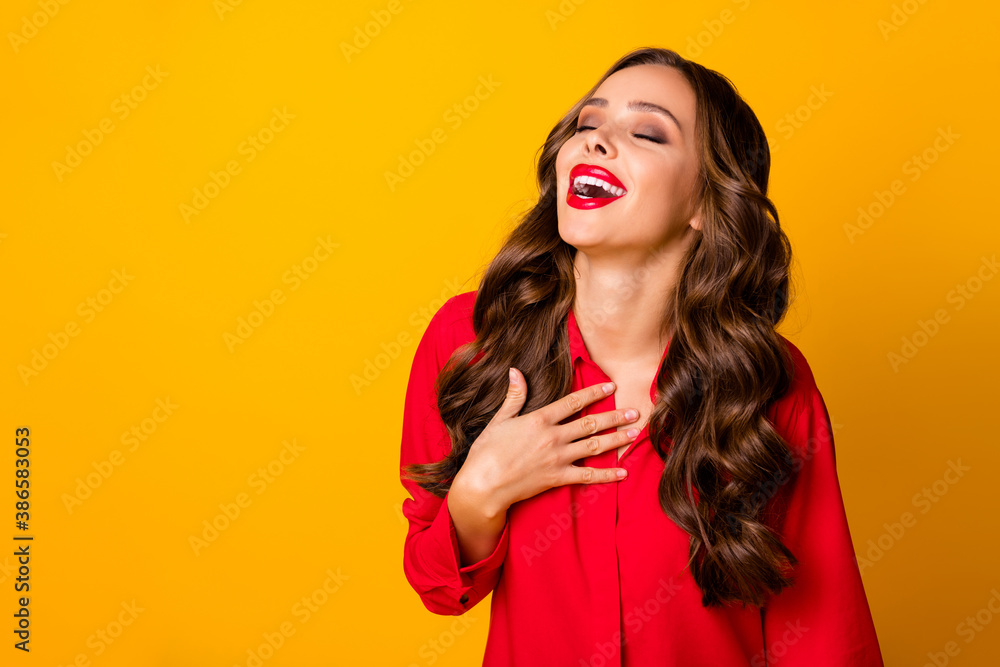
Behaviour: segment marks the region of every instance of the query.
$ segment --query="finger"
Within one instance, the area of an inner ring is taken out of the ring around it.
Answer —
[[[517,369],[510,368],[509,373],[507,393],[503,402],[497,412],[494,418],[501,419],[513,417],[519,413],[525,403],[527,391],[526,381]]]
[[[558,423],[582,410],[585,406],[609,395],[616,389],[613,382],[592,385],[573,392],[536,411],[553,423]]]
[[[569,480],[567,484],[594,484],[621,481],[627,474],[624,468],[600,468],[576,466],[569,466],[570,470],[567,476]]]
[[[613,433],[599,436],[593,436],[586,439],[571,443],[567,446],[568,456],[573,461],[596,455],[632,442],[640,434],[640,429],[634,428],[620,430]]]
[[[560,436],[570,441],[589,436],[607,429],[628,424],[635,421],[639,418],[638,411],[632,408],[622,408],[620,409],[586,415],[570,422],[559,426]]]

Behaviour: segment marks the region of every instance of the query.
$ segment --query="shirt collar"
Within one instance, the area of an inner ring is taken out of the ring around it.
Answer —
[[[592,362],[582,338],[582,335],[578,327],[573,310],[571,305],[567,317],[567,324],[570,350],[572,361],[575,364],[578,359],[580,359]]]

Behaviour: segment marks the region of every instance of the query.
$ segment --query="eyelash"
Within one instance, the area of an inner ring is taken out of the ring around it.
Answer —
[[[666,141],[653,137],[646,135],[638,134],[634,134],[634,136],[645,139],[653,143],[662,144],[666,143]],[[575,130],[574,134],[578,134],[584,130],[591,130],[596,128],[589,126],[577,126]]]

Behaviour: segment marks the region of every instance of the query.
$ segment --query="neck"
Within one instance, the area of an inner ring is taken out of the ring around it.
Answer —
[[[661,325],[670,305],[684,248],[665,248],[649,250],[640,255],[590,255],[579,249],[574,258],[574,272],[576,279],[576,294],[573,307],[575,318],[591,355],[598,364],[613,360],[618,363],[641,363],[650,358],[659,360],[667,346],[666,334],[661,334]]]

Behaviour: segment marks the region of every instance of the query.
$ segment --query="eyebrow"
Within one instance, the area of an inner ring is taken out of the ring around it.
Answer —
[[[670,118],[677,126],[679,130],[683,133],[682,127],[679,121],[674,114],[667,109],[654,103],[644,101],[634,100],[628,103],[626,108],[631,111],[659,113]],[[595,106],[601,108],[606,108],[608,104],[607,98],[591,97],[582,106]]]

